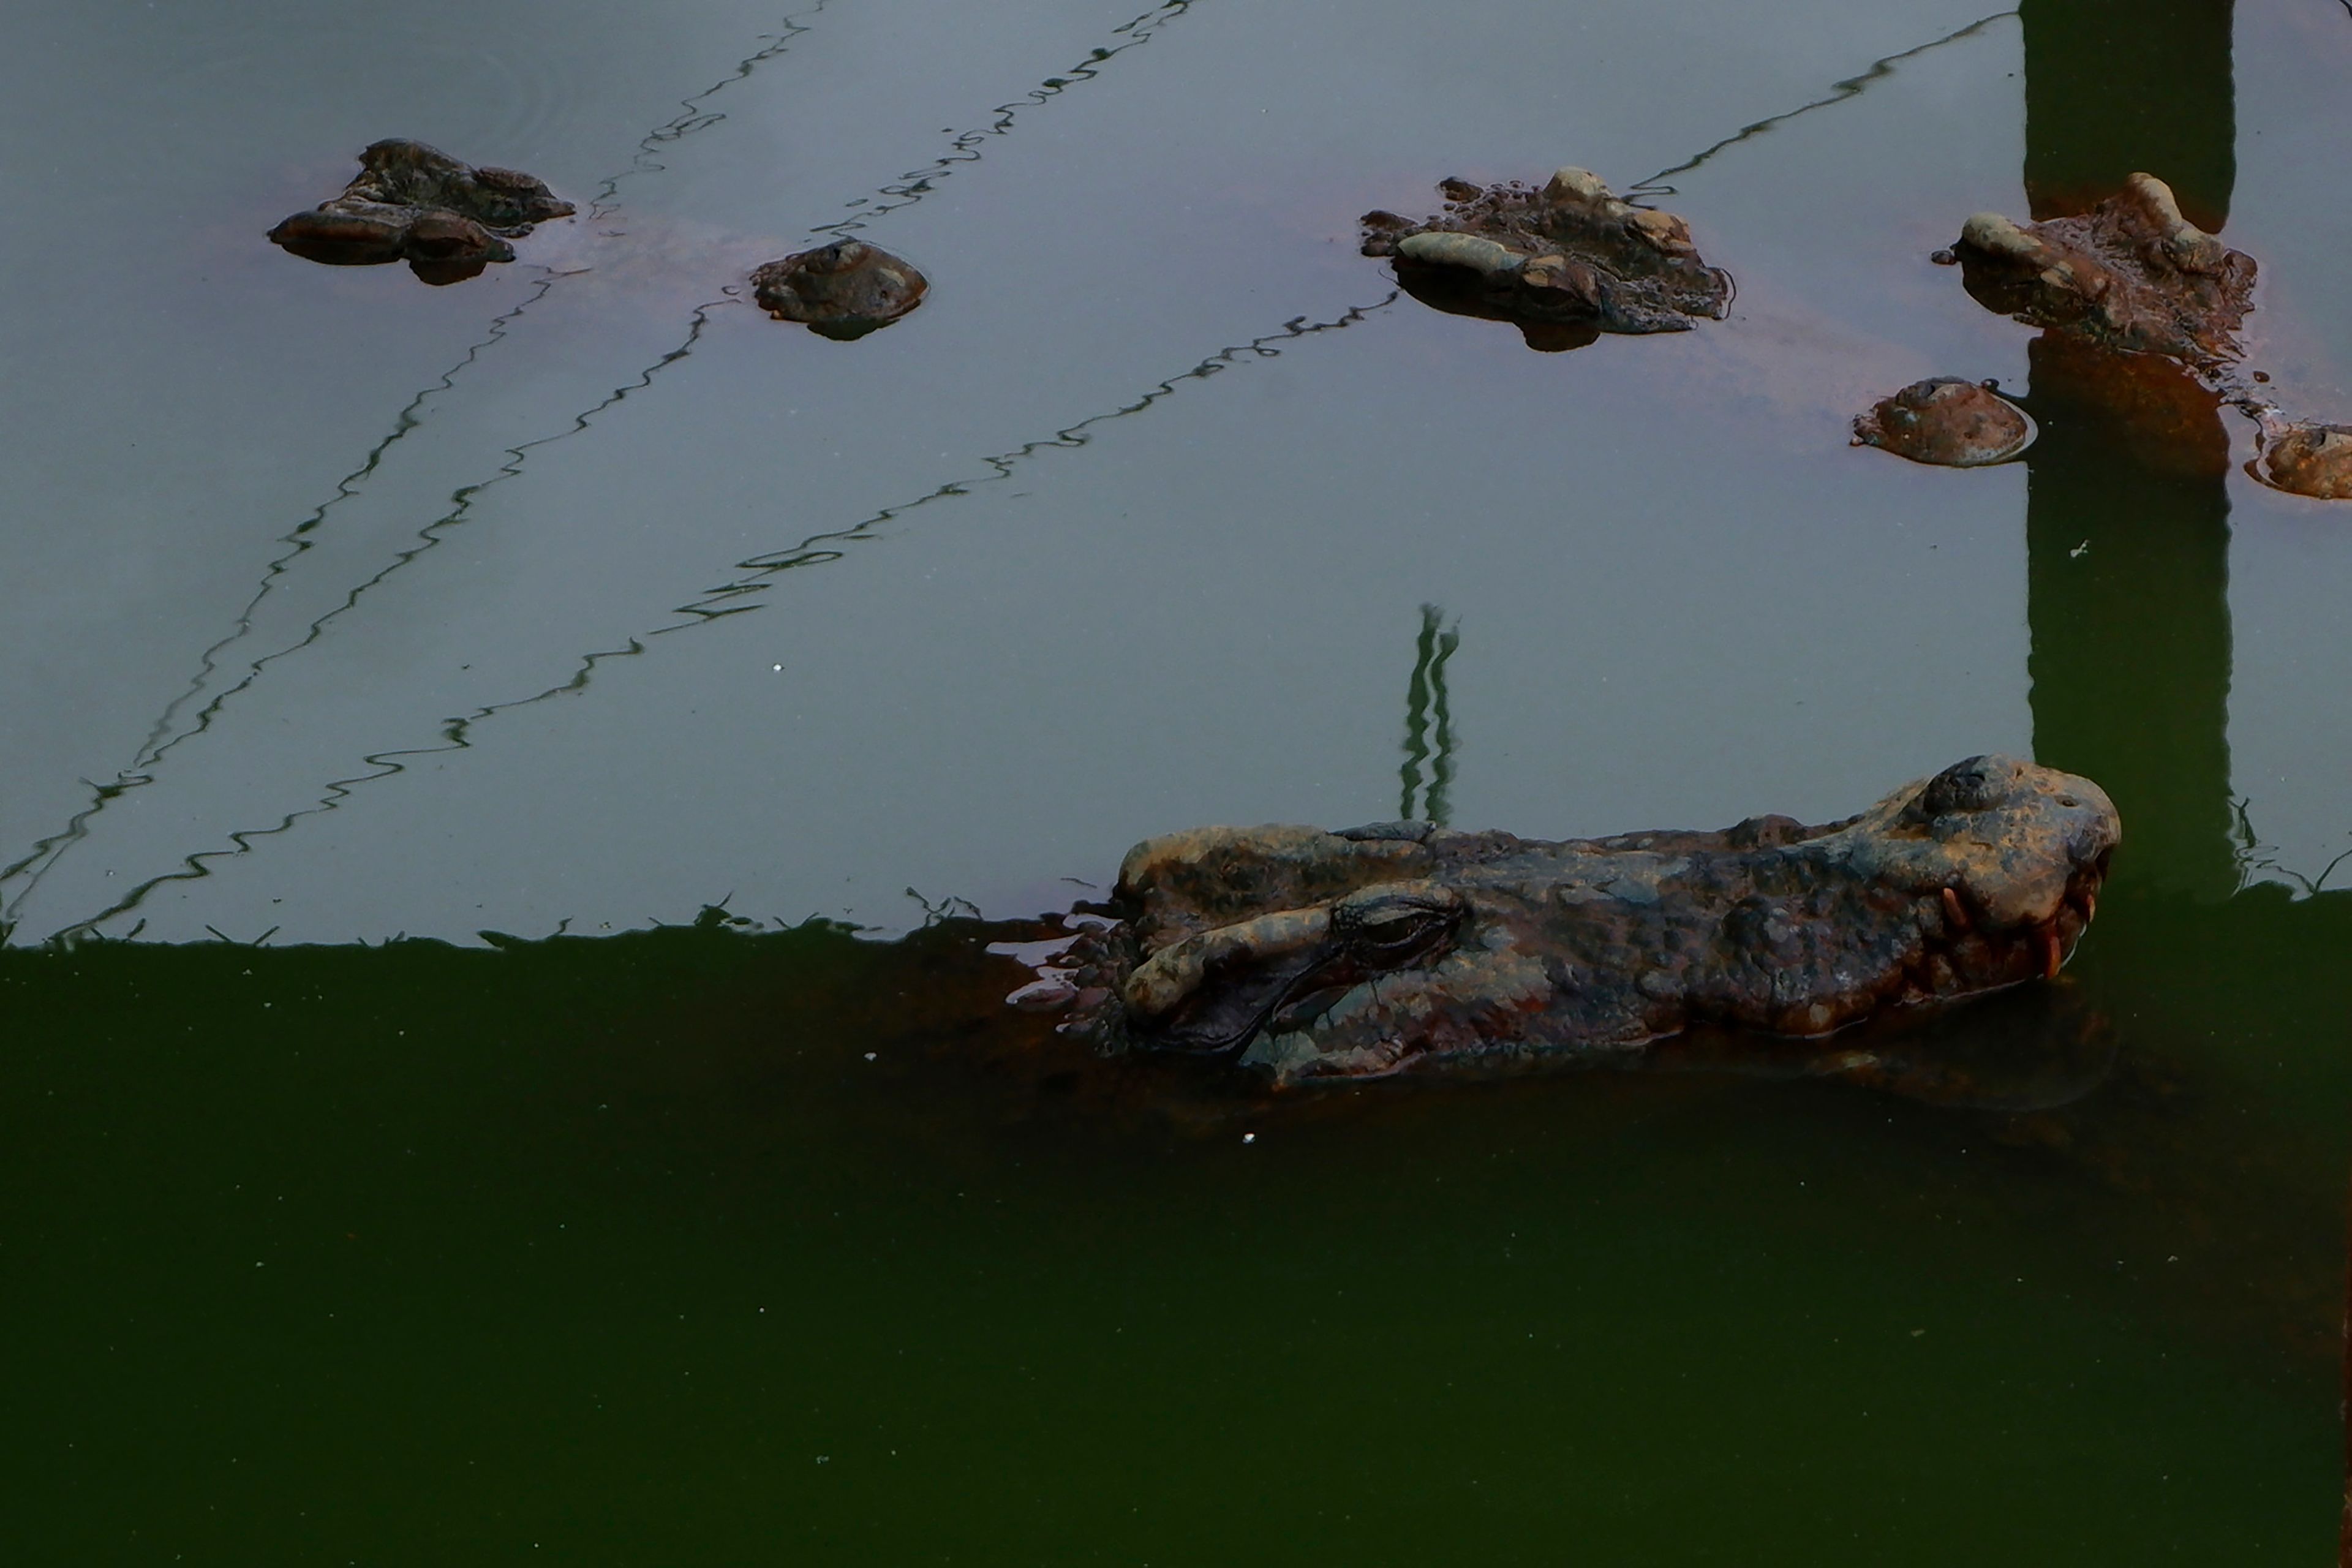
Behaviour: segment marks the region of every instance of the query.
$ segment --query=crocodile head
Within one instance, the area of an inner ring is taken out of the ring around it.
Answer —
[[[1658,832],[1556,843],[1402,822],[1331,833],[1307,827],[1205,828],[1147,841],[1126,857],[1113,904],[1120,920],[1076,944],[1066,972],[1080,1000],[1072,1026],[1137,1049],[1239,1059],[1287,1081],[1564,1056],[1618,1056],[1700,1026],[1815,1037],[1900,1007],[1962,997],[2056,973],[2088,922],[2120,826],[2106,795],[2086,780],[2006,757],[1982,756],[1903,788],[1856,817],[1818,827],[1765,816],[1721,832]]]

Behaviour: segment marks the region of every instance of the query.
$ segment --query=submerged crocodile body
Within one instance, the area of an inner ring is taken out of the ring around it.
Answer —
[[[1076,941],[1045,984],[1061,988],[1073,1015],[1066,1029],[1097,1035],[1107,1047],[1224,1058],[1262,1070],[1278,1083],[1486,1066],[1550,1056],[1623,1057],[1653,1042],[1709,1027],[1816,1037],[1878,1015],[2055,975],[2090,921],[2120,823],[2105,795],[2087,780],[2004,757],[1984,755],[1897,791],[1861,816],[1817,827],[1764,816],[1721,832],[1666,831],[1554,842],[1397,822],[1331,834],[1309,827],[1205,828],[1144,842],[1126,857],[1112,907],[1117,921]]]

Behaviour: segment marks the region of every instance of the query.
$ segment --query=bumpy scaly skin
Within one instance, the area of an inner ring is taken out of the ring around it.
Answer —
[[[2261,456],[2251,470],[2265,483],[2282,490],[2319,500],[2352,500],[2352,427],[2339,425],[2292,421],[2266,407],[2251,408],[2261,426]]]
[[[528,234],[536,223],[570,215],[576,209],[534,177],[516,171],[468,165],[418,142],[393,138],[373,143],[361,153],[362,171],[338,197],[281,221],[267,237],[296,255],[331,265],[374,265],[406,259],[427,282],[446,282],[478,274],[488,264],[513,260],[515,252],[506,240]]]
[[[845,239],[761,265],[751,274],[756,303],[777,318],[803,322],[818,334],[842,341],[853,340],[890,323],[914,309],[928,291],[928,280],[914,266],[878,247],[855,239]]]
[[[1856,817],[1818,827],[1768,816],[1721,832],[1669,831],[1557,843],[1398,823],[1332,834],[1307,827],[1207,828],[1144,842],[1126,858],[1114,903],[1126,918],[1075,943],[1060,976],[1076,992],[1069,1028],[1133,1047],[1234,1058],[1284,1082],[1477,1066],[1562,1052],[1602,1058],[1706,1026],[1811,1037],[1906,1005],[1962,997],[2056,973],[2089,921],[2120,824],[2105,794],[2086,780],[2004,757],[1986,755],[1904,788]]]
[[[2261,427],[2261,455],[2248,471],[2275,489],[2320,500],[2352,500],[2352,426],[2289,418],[2242,371],[2239,331],[2252,308],[2256,262],[2187,222],[2164,182],[2136,173],[2122,191],[2086,214],[2021,226],[1995,213],[1970,216],[1949,258],[1961,263],[1967,289],[1981,302],[2030,324],[2056,330],[2112,362],[2108,377],[2118,405],[2137,405],[2151,385],[2142,355],[2170,361],[2185,370],[2206,399],[2235,405]],[[2146,405],[2159,418],[2179,405],[2177,395]],[[2157,437],[2178,451],[2204,444]]]
[[[2033,438],[2034,427],[2023,412],[1980,384],[1940,376],[1917,382],[1879,403],[1854,422],[1854,444],[1877,447],[1916,462],[1937,466],[1974,467],[2008,461],[2021,453]]]
[[[1401,282],[1440,308],[1523,322],[1576,323],[1596,331],[1643,333],[1689,330],[1695,318],[1719,318],[1727,312],[1732,290],[1729,276],[1702,260],[1681,217],[1622,202],[1590,171],[1563,167],[1539,190],[1514,183],[1482,188],[1456,179],[1441,184],[1446,212],[1419,224],[1381,210],[1363,216],[1363,254],[1395,258]]]
[[[1954,251],[1970,294],[1986,305],[2030,324],[2074,331],[2117,350],[2168,355],[2202,371],[2214,372],[2240,354],[2235,334],[2251,308],[2255,261],[2185,221],[2168,185],[2147,174],[2134,174],[2122,191],[2088,213],[2021,226],[1999,214],[1981,213],[1969,218]]]

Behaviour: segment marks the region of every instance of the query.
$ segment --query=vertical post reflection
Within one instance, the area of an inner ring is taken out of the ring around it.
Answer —
[[[2231,654],[2227,588],[2229,444],[2217,402],[2168,363],[2096,352],[2047,334],[2031,347],[2032,405],[2042,433],[2029,455],[2028,550],[2032,698],[2037,758],[2099,780],[2116,800],[2127,828],[2116,879],[2221,898],[2236,888],[2226,726]],[[2084,211],[2140,169],[2170,182],[2191,221],[2218,228],[2226,216],[2234,177],[2234,102],[2231,52],[2231,0],[2022,0],[2027,115],[2025,180],[2033,217]]]
[[[1450,822],[1450,787],[1454,778],[1455,741],[1451,720],[1445,667],[1459,645],[1458,625],[1446,626],[1442,606],[1424,605],[1416,646],[1416,663],[1409,685],[1401,783],[1400,818],[1427,820],[1444,826]]]

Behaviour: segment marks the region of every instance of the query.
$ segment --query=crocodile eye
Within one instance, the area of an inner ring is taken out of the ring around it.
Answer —
[[[1409,890],[1367,892],[1339,905],[1332,913],[1333,930],[1360,959],[1372,963],[1393,966],[1409,961],[1447,936],[1462,918],[1459,897],[1441,889],[1416,889]]]
[[[1999,766],[1981,755],[1952,765],[1932,778],[1922,791],[1917,804],[1923,816],[1931,818],[1956,812],[1976,812],[1998,805],[2004,795],[2006,780],[2000,776]]]
[[[1415,945],[1435,929],[1444,923],[1443,917],[1433,910],[1412,910],[1387,914],[1363,921],[1349,932],[1359,944],[1375,950],[1409,948]]]

